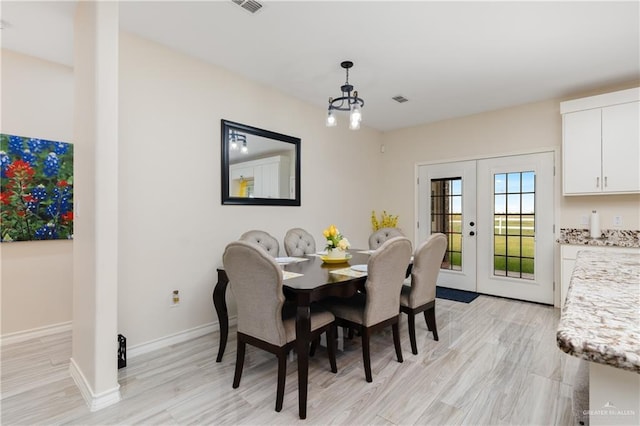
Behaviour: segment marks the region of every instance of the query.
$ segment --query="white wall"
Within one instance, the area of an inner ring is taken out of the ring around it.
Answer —
[[[322,230],[334,222],[355,246],[366,247],[370,228],[370,212],[385,195],[379,192],[383,157],[379,154],[380,133],[364,128],[354,133],[346,127],[325,128],[325,111],[216,67],[129,34],[120,34],[120,191],[119,328],[132,346],[217,321],[212,302],[212,292],[225,245],[251,228],[265,229],[281,241],[287,229],[298,226],[308,229],[322,246]],[[301,207],[258,206],[222,206],[220,199],[220,119],[226,119],[301,138]],[[170,296],[173,289],[181,291],[180,307],[170,308]]]
[[[2,298],[1,311],[1,334],[5,336],[14,333],[71,322],[72,316],[72,287],[73,281],[72,262],[73,242],[58,240],[51,241],[1,243],[0,248],[0,274]],[[3,49],[1,59],[1,133],[33,137],[73,143],[73,70],[68,67]]]

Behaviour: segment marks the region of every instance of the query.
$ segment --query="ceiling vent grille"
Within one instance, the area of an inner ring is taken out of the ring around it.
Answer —
[[[256,13],[257,11],[263,7],[262,4],[254,0],[232,0],[233,2],[234,3],[240,6],[244,9],[252,13]]]
[[[394,96],[392,99],[399,103],[403,103],[408,101],[408,99],[401,95],[396,95],[398,96]]]

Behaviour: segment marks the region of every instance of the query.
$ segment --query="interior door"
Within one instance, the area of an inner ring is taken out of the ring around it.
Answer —
[[[554,304],[554,259],[553,180],[554,152],[542,153],[478,160],[478,223],[477,242],[479,247],[477,292],[549,304]]]
[[[471,161],[419,166],[419,221],[418,228],[420,242],[425,241],[427,237],[433,233],[440,232],[445,234],[448,238],[448,246],[438,279],[438,285],[451,288],[470,291],[476,291],[476,243],[475,239],[476,205],[476,161]]]

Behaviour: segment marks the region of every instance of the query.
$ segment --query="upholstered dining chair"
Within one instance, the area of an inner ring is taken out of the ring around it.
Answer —
[[[243,368],[246,344],[260,348],[276,355],[278,360],[278,372],[275,410],[279,412],[282,408],[285,384],[287,355],[296,343],[296,330],[295,317],[283,317],[283,307],[285,299],[283,292],[283,275],[281,267],[276,263],[275,259],[254,243],[245,241],[236,241],[227,245],[223,257],[224,268],[229,278],[229,284],[237,305],[237,356],[233,384],[233,388],[239,388]],[[311,325],[311,339],[317,339],[322,333],[327,332],[327,345],[332,373],[337,373],[336,360],[336,329],[333,313],[312,308],[310,321]]]
[[[367,279],[365,285],[365,292],[357,293],[352,298],[329,298],[321,304],[336,316],[336,325],[358,330],[362,338],[362,350],[366,382],[372,382],[370,355],[370,338],[372,333],[388,326],[392,327],[393,339],[398,362],[403,362],[399,331],[399,304],[400,292],[410,260],[412,251],[411,242],[405,237],[395,237],[384,242],[369,258],[367,269]]]
[[[292,228],[287,231],[284,238],[284,246],[287,256],[303,256],[309,254],[314,254],[316,251],[316,247],[315,240],[311,234],[302,228]]]
[[[447,246],[447,237],[441,233],[435,233],[419,246],[415,251],[410,281],[410,285],[403,285],[400,297],[400,311],[408,314],[408,327],[412,351],[413,355],[418,353],[417,348],[415,329],[415,315],[423,311],[428,330],[432,331],[435,342],[439,340],[437,331],[435,315],[436,283]]]
[[[273,257],[278,257],[279,253],[279,244],[277,239],[265,231],[259,230],[251,230],[244,233],[240,236],[240,241],[247,241],[255,243],[259,245],[263,248]]]
[[[405,236],[399,228],[392,228],[388,227],[379,229],[370,235],[369,240],[369,249],[373,250],[377,249],[388,239],[400,236]]]

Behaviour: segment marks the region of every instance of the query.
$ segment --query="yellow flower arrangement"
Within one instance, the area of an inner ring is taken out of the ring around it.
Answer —
[[[386,211],[383,211],[379,222],[377,218],[374,210],[371,215],[371,220],[373,231],[376,231],[380,229],[389,227],[393,228],[397,227],[398,219],[399,216],[388,215]]]
[[[348,240],[343,236],[335,225],[332,224],[322,232],[326,240],[326,248],[329,252],[334,249],[346,250],[350,248],[350,244]]]

